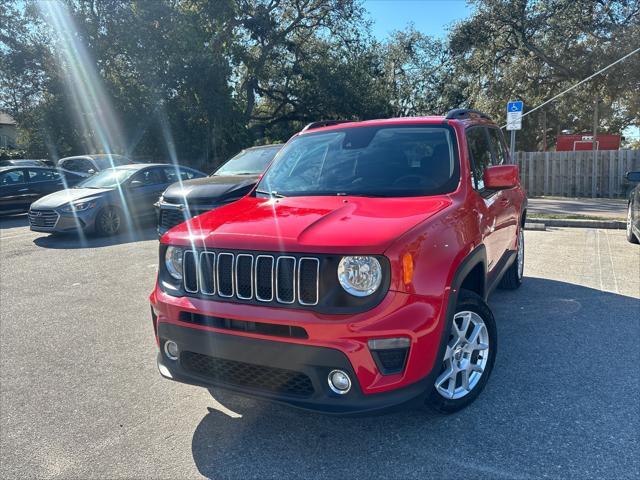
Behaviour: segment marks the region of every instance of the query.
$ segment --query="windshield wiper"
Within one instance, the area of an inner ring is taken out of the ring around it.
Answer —
[[[344,193],[346,192],[341,192],[336,194],[339,196],[347,196],[368,197],[373,197],[388,198],[393,196],[391,195],[379,193],[357,192],[352,192]]]
[[[256,192],[257,193],[272,196],[270,197],[281,198],[285,198],[285,195],[283,195],[274,190],[272,191],[268,191],[257,189]]]

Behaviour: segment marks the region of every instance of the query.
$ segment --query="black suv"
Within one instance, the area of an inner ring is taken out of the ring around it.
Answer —
[[[282,147],[282,144],[254,147],[243,150],[225,163],[208,177],[175,183],[167,188],[156,204],[158,211],[158,234],[162,235],[171,228],[197,215],[237,200],[250,192],[257,182],[260,175]]]

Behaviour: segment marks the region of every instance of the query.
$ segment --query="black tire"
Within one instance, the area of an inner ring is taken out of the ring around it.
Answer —
[[[95,227],[96,233],[101,236],[112,236],[121,232],[123,220],[122,215],[119,209],[113,206],[107,206],[100,210],[96,216]]]
[[[486,362],[479,378],[469,392],[460,398],[446,398],[437,390],[436,385],[447,368],[447,363],[444,358],[431,390],[425,401],[425,406],[438,412],[448,414],[454,413],[464,408],[474,401],[483,390],[492,372],[497,352],[497,331],[495,322],[492,312],[484,300],[472,291],[461,290],[458,299],[454,316],[463,312],[473,312],[481,318],[486,330],[489,347]],[[450,329],[448,340],[448,347],[455,345],[453,324]],[[460,376],[456,373],[454,381],[454,388],[457,383]],[[450,349],[446,348],[445,357]]]
[[[519,288],[523,281],[524,263],[524,235],[523,228],[520,226],[518,233],[518,245],[516,258],[512,264],[504,274],[498,285],[499,289],[514,290]],[[522,255],[522,268],[519,267],[520,257]]]
[[[632,223],[633,219],[632,214],[633,206],[633,202],[630,201],[628,207],[627,221],[626,232],[626,237],[627,241],[633,244],[638,244],[640,241],[633,232],[632,227]]]

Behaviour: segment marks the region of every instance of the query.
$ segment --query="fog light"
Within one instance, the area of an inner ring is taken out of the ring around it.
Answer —
[[[178,345],[174,342],[170,340],[167,340],[164,345],[164,350],[167,357],[171,360],[178,360],[179,354],[179,350]]]
[[[334,370],[329,373],[328,378],[328,382],[331,390],[338,394],[344,394],[348,393],[351,387],[351,381],[347,373],[343,371],[339,370]]]

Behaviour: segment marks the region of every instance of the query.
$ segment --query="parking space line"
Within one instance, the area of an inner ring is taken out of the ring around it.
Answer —
[[[606,231],[605,229],[605,235],[606,237],[609,254],[609,258],[611,265],[615,291],[616,293],[620,293],[619,291],[616,273],[613,260],[613,256],[610,243],[610,236],[607,229]]]
[[[602,266],[600,248],[600,230],[597,229],[595,230],[596,234],[596,249],[598,261],[598,271],[599,281],[600,291],[604,291],[602,272]]]

